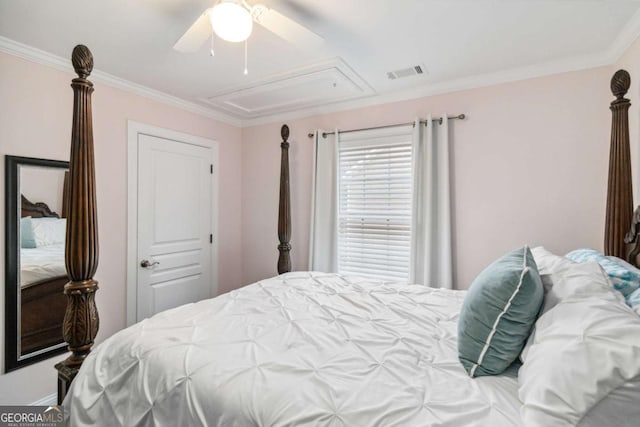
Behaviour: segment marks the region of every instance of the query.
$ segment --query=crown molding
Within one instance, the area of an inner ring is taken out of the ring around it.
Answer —
[[[94,69],[91,75],[91,81],[125,91],[193,113],[238,127],[242,127],[242,120],[236,118],[211,108],[205,107],[195,103],[137,83]],[[58,56],[5,37],[0,36],[0,51],[20,58],[66,72],[74,74],[73,68],[69,59]]]
[[[611,45],[601,53],[581,56],[518,68],[457,79],[442,81],[394,92],[388,92],[348,101],[343,101],[250,119],[237,117],[217,109],[211,108],[96,70],[91,74],[94,81],[148,98],[196,114],[238,127],[247,127],[287,120],[297,119],[402,101],[484,87],[575,71],[613,65],[623,56],[628,49],[640,36],[640,8],[629,20]],[[0,36],[0,51],[37,63],[67,72],[74,73],[69,60],[12,40],[4,37]]]
[[[627,51],[631,46],[640,36],[640,8],[631,18],[622,29],[617,37],[606,52],[605,55],[610,65],[615,64]]]
[[[242,127],[248,127],[280,121],[296,119],[379,105],[437,95],[491,86],[575,71],[607,66],[613,63],[602,55],[589,55],[574,58],[496,72],[450,80],[446,80],[405,89],[400,91],[388,92],[356,100],[298,110],[291,112],[251,119],[242,120]]]
[[[629,20],[611,45],[603,52],[596,54],[578,56],[571,58],[507,70],[428,84],[395,92],[388,92],[361,99],[316,107],[252,119],[242,120],[242,126],[247,127],[288,120],[305,118],[316,115],[327,114],[431,96],[461,91],[536,78],[557,74],[614,65],[640,36],[640,8]]]

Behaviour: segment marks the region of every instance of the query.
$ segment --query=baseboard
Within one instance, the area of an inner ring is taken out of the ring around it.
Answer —
[[[31,406],[49,406],[56,405],[57,403],[57,394],[55,393],[50,395],[49,395],[42,398],[29,404]]]

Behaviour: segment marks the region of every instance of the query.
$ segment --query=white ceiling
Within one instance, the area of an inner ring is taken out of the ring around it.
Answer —
[[[236,123],[247,124],[405,98],[611,63],[640,33],[640,0],[262,0],[264,4],[294,19],[324,38],[325,44],[319,49],[300,50],[257,25],[249,41],[249,75],[243,75],[243,45],[216,41],[216,56],[210,58],[208,42],[196,54],[183,54],[173,50],[172,46],[204,10],[214,4],[216,0],[120,0],[98,1],[74,0],[0,0],[0,36],[63,58],[67,63],[72,47],[79,43],[89,46],[95,56],[95,67],[102,72],[176,97],[171,99]],[[301,83],[309,81],[317,88],[330,79],[344,83],[334,96],[308,93],[304,96],[315,98],[314,103],[292,102],[298,95]],[[388,79],[387,72],[419,64],[426,66],[427,74],[392,80]],[[247,0],[253,5],[260,0]]]

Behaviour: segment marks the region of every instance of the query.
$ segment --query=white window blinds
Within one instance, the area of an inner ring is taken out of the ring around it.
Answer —
[[[391,130],[371,131],[340,135],[339,150],[339,197],[338,220],[338,271],[343,273],[388,280],[409,281],[409,276],[412,223],[412,143],[411,126]]]

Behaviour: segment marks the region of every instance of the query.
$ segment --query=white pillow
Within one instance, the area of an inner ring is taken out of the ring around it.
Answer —
[[[557,303],[558,299],[553,290],[553,274],[560,274],[564,272],[576,263],[568,258],[551,253],[543,247],[537,247],[532,249],[532,253],[542,280],[545,294],[545,299],[541,313],[543,314],[553,307]]]
[[[32,228],[37,247],[57,245],[64,244],[66,233],[66,219],[48,218],[32,218]]]
[[[524,426],[575,426],[603,398],[640,374],[640,319],[624,302],[623,296],[612,288],[605,273],[597,262],[589,262],[571,266],[563,274],[553,274],[553,290],[560,300],[555,306],[536,321],[536,335],[532,341],[526,360],[519,372],[519,397],[523,403],[521,414]]]
[[[531,250],[541,278],[544,290],[544,301],[539,316],[545,313],[558,303],[559,299],[553,289],[553,274],[562,274],[570,268],[576,263],[562,256],[554,254],[540,246],[536,247]],[[534,325],[527,341],[520,355],[521,362],[525,362],[532,342],[535,338],[536,329]]]
[[[565,269],[577,263],[563,256],[557,255],[549,251],[545,247],[539,246],[531,249],[533,256],[538,268],[540,275],[550,275],[560,269]]]

